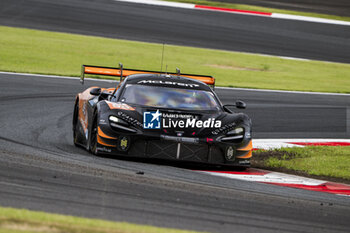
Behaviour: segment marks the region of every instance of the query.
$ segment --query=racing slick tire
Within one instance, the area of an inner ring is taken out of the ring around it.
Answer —
[[[78,140],[77,128],[76,130],[78,122],[79,105],[79,101],[77,101],[74,108],[73,119],[73,141],[75,146],[79,146],[78,142],[79,138]]]
[[[90,152],[95,155],[99,155],[97,148],[97,121],[98,119],[97,114],[94,114],[92,127],[91,127],[90,144]]]

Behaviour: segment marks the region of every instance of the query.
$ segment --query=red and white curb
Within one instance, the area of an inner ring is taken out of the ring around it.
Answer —
[[[282,173],[250,168],[242,172],[238,171],[199,171],[199,172],[222,177],[233,179],[263,183],[281,186],[321,192],[335,194],[350,197],[350,185],[348,185],[320,180],[308,178],[292,175]]]
[[[273,172],[265,170],[251,168],[242,172],[238,171],[198,171],[207,174],[228,178],[263,183],[287,187],[322,192],[346,196],[350,197],[350,185],[348,185],[303,177],[299,176],[286,174],[277,172]],[[293,147],[316,146],[350,146],[350,139],[253,139],[253,146],[255,150],[260,149],[268,150],[269,149],[275,149],[285,147]]]
[[[171,7],[190,9],[214,11],[228,13],[244,14],[248,15],[261,16],[282,19],[295,20],[311,22],[332,24],[350,26],[350,22],[346,21],[328,19],[313,17],[285,14],[266,12],[251,11],[234,9],[217,7],[208,6],[186,3],[182,3],[172,2],[157,0],[115,0],[113,1],[126,2],[144,4]]]
[[[350,146],[350,139],[253,139],[253,146],[254,150],[263,149],[263,150],[276,149],[284,147],[294,147],[315,146]]]

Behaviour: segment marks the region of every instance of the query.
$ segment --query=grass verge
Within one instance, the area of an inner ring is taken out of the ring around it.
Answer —
[[[315,17],[329,19],[346,21],[350,21],[350,17],[348,17],[332,15],[317,13],[306,12],[298,11],[286,10],[274,8],[263,7],[251,5],[239,4],[221,2],[217,2],[205,0],[165,0],[167,1],[198,4],[196,5],[202,5],[219,7],[235,9],[253,11],[276,13],[305,16],[311,17]]]
[[[179,230],[166,228],[160,228],[151,226],[139,225],[135,224],[114,222],[101,220],[91,219],[53,214],[35,211],[32,211],[21,209],[8,208],[0,207],[0,232],[7,233],[30,232],[44,232],[67,233],[158,233],[162,232],[177,233],[189,233],[194,231]]]
[[[79,76],[81,64],[112,66],[117,66],[118,62],[122,62],[126,68],[160,70],[162,51],[162,44],[148,43],[89,36],[8,27],[0,26],[0,70],[4,71],[75,76]],[[168,67],[168,71],[175,71],[175,67],[180,67],[182,73],[192,73],[213,75],[216,79],[216,84],[220,86],[288,90],[350,93],[350,64],[330,63],[314,61],[306,61],[288,60],[280,58],[217,50],[177,46],[166,45],[164,62]]]
[[[252,162],[252,166],[272,170],[318,178],[341,182],[350,184],[350,147],[345,147],[310,146],[306,147],[300,147],[284,148],[266,151],[264,150],[255,151]]]

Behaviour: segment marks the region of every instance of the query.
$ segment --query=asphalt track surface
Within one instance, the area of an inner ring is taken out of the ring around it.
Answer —
[[[83,87],[77,79],[67,79],[0,74],[0,205],[80,216],[177,228],[216,232],[350,232],[350,198],[328,194],[216,177],[192,171],[194,169],[211,169],[206,167],[190,166],[184,167],[151,161],[117,159],[93,156],[80,148],[75,147],[72,142],[71,121],[75,94],[92,85],[108,87],[113,83],[87,80]],[[321,108],[333,110],[334,104],[341,105],[349,102],[349,96],[297,95],[279,93],[255,92],[217,89],[217,92],[225,103],[238,96],[246,99],[251,113],[263,115],[261,111],[269,112],[271,108],[276,109],[290,105],[292,110],[296,107],[306,108],[314,100]],[[265,123],[257,117],[255,124]],[[260,108],[264,98],[268,104]],[[307,102],[304,107],[305,98]]]
[[[186,9],[182,9],[129,3],[110,0],[63,0],[59,1],[43,0],[0,0],[0,25],[20,27],[82,34],[141,41],[181,45],[257,53],[330,61],[350,63],[350,31],[348,26],[326,24],[253,16]]]

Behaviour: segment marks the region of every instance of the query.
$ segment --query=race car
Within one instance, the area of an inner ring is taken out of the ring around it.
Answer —
[[[164,73],[155,71],[124,69],[121,64],[119,68],[83,65],[82,69],[81,82],[83,83],[86,75],[96,75],[119,76],[120,80],[115,88],[109,88],[91,87],[76,96],[73,118],[73,132],[74,144],[82,147],[96,155],[108,154],[117,156],[136,157],[177,161],[207,163],[207,164],[249,167],[252,154],[252,124],[250,119],[246,114],[231,111],[233,107],[242,108],[247,107],[243,101],[237,101],[231,105],[223,105],[214,91],[215,81],[214,77],[202,75],[180,74],[179,70],[175,73]]]

